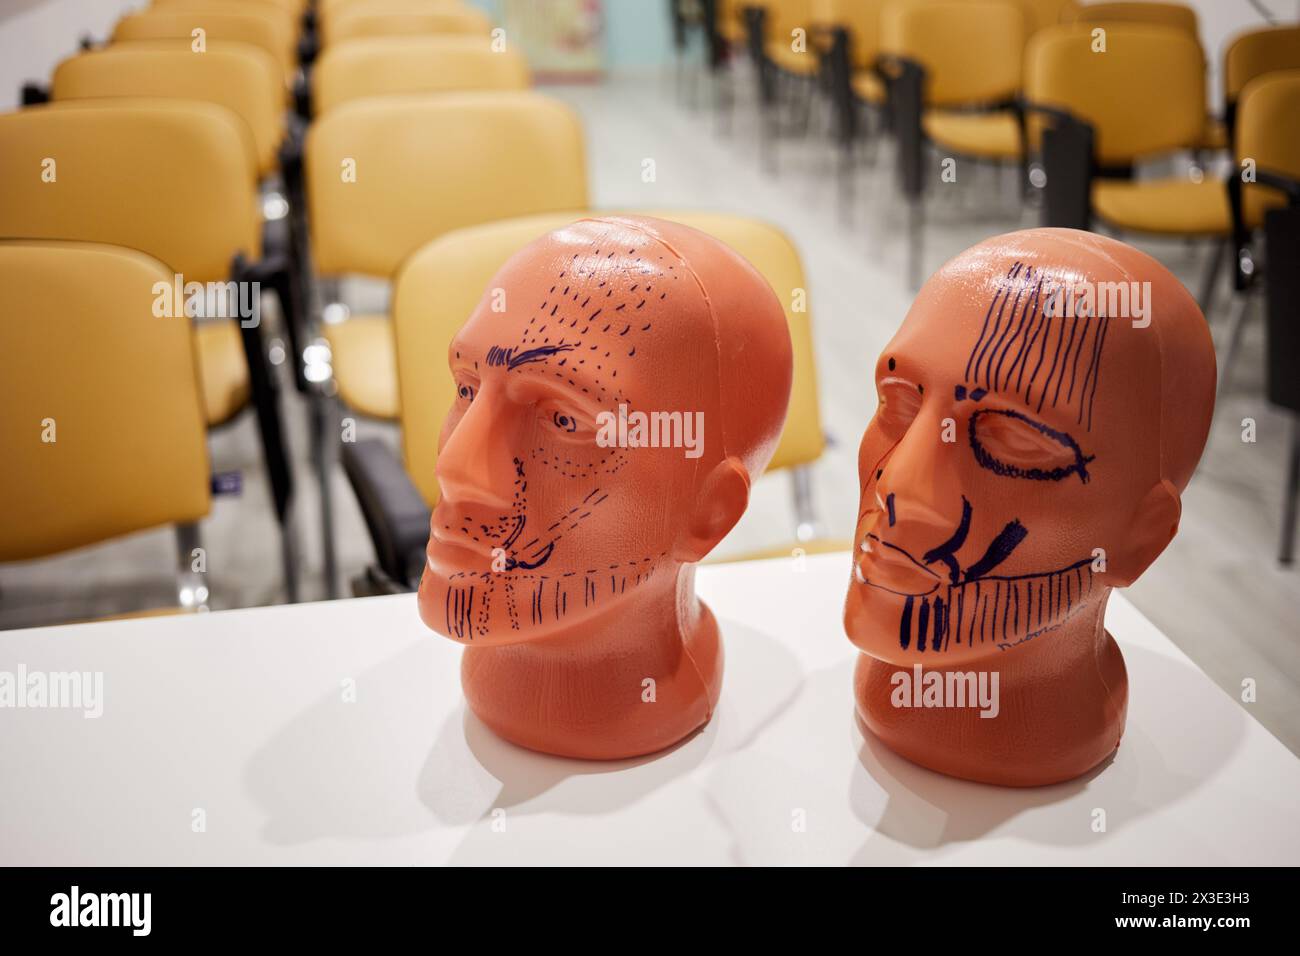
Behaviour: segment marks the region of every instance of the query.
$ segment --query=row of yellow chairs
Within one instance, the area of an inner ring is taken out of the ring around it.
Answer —
[[[1182,4],[1133,2],[1082,5],[1064,0],[737,0],[721,7],[722,31],[738,42],[745,27],[765,29],[762,47],[771,66],[795,76],[824,70],[837,101],[843,138],[851,151],[860,103],[883,109],[891,86],[900,101],[908,88],[896,78],[902,64],[917,72],[911,114],[899,117],[895,102],[889,112],[907,161],[899,187],[914,206],[912,284],[920,283],[919,206],[921,149],[926,141],[947,156],[1026,165],[1039,148],[1042,108],[1068,111],[1094,127],[1095,167],[1101,175],[1090,211],[1114,230],[1216,240],[1201,296],[1205,308],[1233,225],[1224,188],[1201,190],[1197,182],[1168,180],[1154,184],[1130,178],[1134,164],[1163,152],[1228,147],[1238,99],[1252,79],[1275,70],[1300,68],[1300,26],[1249,31],[1230,44],[1224,55],[1222,118],[1206,118],[1205,59],[1194,9]],[[791,36],[803,30],[810,43],[792,50]]]
[[[401,423],[406,468],[426,508],[437,499],[433,468],[438,425],[454,392],[427,387],[445,366],[446,345],[499,264],[531,237],[588,212],[582,129],[570,109],[526,89],[528,72],[517,57],[485,52],[485,34],[352,40],[328,46],[312,72],[317,110],[303,147],[307,187],[302,200],[317,277],[374,276],[393,282],[393,319],[359,316],[325,329],[339,395],[353,411]],[[137,282],[105,310],[59,307],[44,313],[35,293],[24,301],[27,316],[59,315],[64,338],[75,338],[77,323],[103,314],[125,349],[141,349],[141,291],[178,275],[204,283],[230,279],[232,260],[253,261],[262,253],[257,181],[275,177],[277,149],[286,132],[283,72],[265,48],[218,36],[200,57],[177,37],[116,42],[61,63],[51,84],[54,104],[0,117],[0,237],[6,237],[0,271],[48,276],[62,262],[69,301],[84,302],[82,275],[113,289]],[[120,441],[123,423],[173,390],[177,421],[212,425],[239,410],[233,385],[230,337],[248,353],[243,388],[269,373],[235,323],[203,322],[193,327],[183,318],[168,325],[169,349],[188,341],[190,373],[160,381],[127,362],[133,387],[117,403],[98,377],[55,365],[41,375],[6,375],[6,408],[56,407],[74,430]],[[49,534],[46,500],[34,501],[0,543],[0,561],[35,557],[167,521],[191,528],[208,507],[206,449],[201,441],[172,442],[173,430],[159,446],[138,435],[139,462],[152,462],[171,442],[183,460],[143,475],[129,461],[108,472],[102,497],[60,511],[61,530]],[[806,467],[823,451],[808,313],[795,310],[788,290],[806,287],[797,254],[778,230],[743,218],[672,215],[720,236],[748,256],[784,295],[796,348],[796,380],[789,427],[771,467],[794,470],[803,545],[815,549]],[[33,475],[61,473],[25,435],[6,490],[19,502],[32,498]],[[57,189],[22,174],[48,154],[59,159]],[[385,552],[376,535],[386,579],[409,585],[402,561]],[[82,468],[104,449],[80,444],[74,458]],[[116,338],[88,338],[107,357]],[[226,339],[224,364],[208,341]],[[5,354],[18,364],[25,351],[16,346]],[[86,352],[60,353],[75,366]],[[164,483],[186,491],[164,494]]]

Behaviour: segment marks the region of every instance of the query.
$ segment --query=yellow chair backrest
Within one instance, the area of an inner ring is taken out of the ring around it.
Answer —
[[[257,0],[177,0],[171,3],[124,16],[116,24],[112,37],[114,43],[133,40],[186,39],[197,45],[196,30],[201,30],[204,43],[210,40],[230,40],[259,46],[275,58],[285,78],[286,94],[297,68],[296,29],[290,17],[277,7]]]
[[[933,106],[950,106],[996,101],[1010,97],[1019,90],[1021,81],[1021,60],[1025,39],[1024,16],[1012,0],[935,0],[931,2],[904,2],[887,4],[881,19],[881,47],[884,52],[918,61],[927,71],[926,102]]]
[[[1193,146],[1203,131],[1206,116],[1204,62],[1198,42],[1183,30],[1143,24],[1120,24],[1107,27],[1105,54],[1094,53],[1091,27],[1085,23],[1046,28],[1030,39],[1025,58],[1025,97],[1031,104],[1064,109],[1094,126],[1096,155],[1103,164],[1122,165],[1142,156]]]
[[[1073,20],[1081,6],[1076,0],[1017,0],[1025,19],[1025,29],[1027,37],[1044,28]]]
[[[190,100],[140,100],[124,98],[68,101],[0,115],[0,237],[80,240],[134,247],[164,262],[188,282],[227,281],[233,254],[240,252],[253,259],[260,257],[260,229],[253,148],[246,125],[223,106]]]
[[[398,36],[441,34],[466,34],[486,36],[492,31],[492,21],[487,15],[477,9],[458,5],[431,4],[423,0],[371,0],[371,2],[351,4],[343,7],[334,15],[321,22],[321,38],[326,45],[363,37]]]
[[[352,6],[362,6],[376,2],[383,3],[388,0],[317,0],[316,6],[318,18],[327,19],[336,16],[346,8]],[[414,4],[421,4],[425,6],[452,7],[464,7],[468,5],[462,0],[409,0]]]
[[[301,18],[310,0],[256,0],[256,2],[262,2],[270,4],[289,14],[297,20]],[[188,2],[188,0],[152,0],[152,7],[163,7],[181,3]],[[229,2],[238,3],[245,2],[245,0],[213,0],[213,2]]]
[[[875,61],[880,49],[881,16],[886,0],[813,0],[811,17],[815,24],[834,27],[845,27],[849,33],[852,65],[855,69],[866,69],[871,67]]]
[[[461,35],[365,38],[327,47],[312,70],[314,110],[319,116],[350,100],[376,96],[475,90],[520,90],[529,88],[531,80],[526,60],[514,50],[493,52],[489,38]]]
[[[804,30],[804,39],[807,44],[807,49],[812,49],[811,42],[808,32],[814,20],[814,0],[763,0],[763,2],[751,3],[746,5],[763,7],[767,10],[766,37],[770,42],[791,44],[795,39],[792,33],[795,29]]]
[[[7,513],[0,525],[0,561],[29,560],[160,525],[195,521],[209,512],[209,466],[191,323],[185,318],[157,318],[153,312],[157,283],[171,284],[170,268],[137,251],[99,244],[38,241],[0,241],[0,284],[6,304],[0,322],[0,443],[5,457],[0,486]]]
[[[1236,148],[1239,157],[1253,159],[1258,169],[1300,179],[1300,69],[1266,73],[1247,83],[1240,96],[1237,115]],[[1287,204],[1285,198],[1277,190],[1257,185],[1248,185],[1243,191],[1243,216],[1248,228],[1261,228],[1266,210]]]
[[[560,101],[528,90],[437,94],[357,100],[330,111],[310,126],[306,146],[306,168],[313,252],[317,269],[321,275],[356,273],[391,279],[401,262],[419,246],[452,229],[488,221],[562,209],[585,208],[588,202],[583,133],[578,115]]]
[[[51,88],[53,101],[108,97],[174,98],[209,101],[230,109],[248,125],[255,148],[259,173],[265,176],[277,169],[277,151],[284,134],[284,109],[282,77],[273,58],[261,48],[233,41],[213,41],[204,54],[195,54],[184,40],[163,40],[126,43],[81,53],[63,61],[54,72]]]
[[[1092,24],[1131,23],[1158,25],[1181,30],[1199,41],[1197,14],[1194,9],[1182,3],[1152,2],[1133,2],[1126,0],[1126,2],[1091,3],[1080,5],[1075,14],[1075,22]]]
[[[1236,100],[1248,82],[1263,74],[1274,71],[1300,69],[1300,26],[1287,26],[1252,31],[1235,38],[1226,51],[1224,65],[1224,86],[1227,100]]]
[[[491,223],[454,231],[422,247],[404,263],[394,283],[393,305],[404,456],[407,471],[426,501],[432,506],[439,494],[435,472],[438,440],[444,418],[456,394],[447,362],[449,343],[484,295],[493,276],[509,257],[533,239],[582,217],[585,212],[569,211]],[[785,428],[768,470],[804,465],[816,460],[824,449],[809,310],[801,309],[797,291],[807,289],[798,253],[782,231],[761,221],[725,214],[652,211],[642,213],[683,223],[721,239],[747,259],[772,285],[787,312],[793,345],[794,369],[792,392]]]

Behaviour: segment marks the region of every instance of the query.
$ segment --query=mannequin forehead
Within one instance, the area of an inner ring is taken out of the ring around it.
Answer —
[[[1092,432],[1104,422],[1111,428],[1118,409],[1120,421],[1134,421],[1134,400],[1146,396],[1153,400],[1139,403],[1158,415],[1159,353],[1156,327],[1134,328],[1134,310],[1160,307],[1150,283],[1137,283],[1125,269],[1081,269],[1078,262],[1034,255],[1032,250],[1000,250],[995,255],[977,246],[928,282],[877,367],[878,380],[924,373],[937,387],[950,389],[953,397],[1013,406],[1064,426]]]
[[[657,393],[676,380],[687,381],[700,373],[694,365],[716,353],[714,328],[703,293],[689,270],[666,246],[644,233],[603,223],[581,223],[549,234],[513,258],[498,275],[453,345],[453,360],[474,360],[481,374],[490,374],[489,370],[543,372],[599,401],[648,401],[643,388],[653,382]]]

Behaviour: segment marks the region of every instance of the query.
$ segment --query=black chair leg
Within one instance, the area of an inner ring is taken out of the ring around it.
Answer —
[[[248,366],[251,397],[255,412],[277,520],[280,525],[286,599],[292,604],[299,599],[298,557],[292,511],[294,492],[293,475],[281,410],[279,388],[268,356],[260,322],[240,321],[241,337]],[[283,264],[249,263],[237,255],[232,270],[233,280],[238,283],[269,281],[286,268]],[[289,305],[281,301],[282,311]]]
[[[1206,265],[1206,270],[1202,279],[1202,285],[1198,299],[1198,303],[1208,323],[1210,319],[1214,293],[1219,275],[1222,270],[1224,259],[1229,249],[1230,241],[1228,237],[1215,240]]]
[[[924,213],[922,196],[918,195],[907,200],[908,233],[907,269],[909,286],[913,291],[919,290],[923,280],[923,269],[924,253],[923,249],[924,227]]]
[[[331,600],[339,595],[336,540],[332,499],[332,466],[339,437],[337,431],[338,424],[337,405],[330,396],[318,391],[310,399],[313,466],[317,476],[320,504],[324,580],[326,597]]]
[[[907,205],[908,225],[907,272],[910,288],[919,290],[923,269],[923,214],[925,141],[922,125],[925,74],[921,65],[908,61],[898,61],[898,75],[890,82],[889,96],[897,146],[897,169],[899,190]]]
[[[1232,367],[1235,363],[1241,340],[1251,304],[1251,293],[1247,291],[1239,294],[1223,340],[1216,392],[1216,403],[1221,403],[1230,384]]]
[[[1297,505],[1300,498],[1300,417],[1293,413],[1290,417],[1290,436],[1286,487],[1284,491],[1282,525],[1282,536],[1279,554],[1279,563],[1290,566],[1293,562],[1297,519]]]

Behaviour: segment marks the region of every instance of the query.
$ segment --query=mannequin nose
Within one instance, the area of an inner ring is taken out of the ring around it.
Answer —
[[[510,440],[511,424],[508,420],[506,403],[496,399],[490,394],[479,394],[452,431],[438,457],[436,472],[442,497],[446,500],[460,504],[476,504],[505,513],[511,508],[518,474],[514,449],[515,443]]]
[[[877,527],[883,535],[908,527],[930,529],[939,534],[952,530],[961,521],[963,491],[959,456],[964,452],[963,433],[957,425],[954,442],[943,441],[944,424],[942,415],[928,416],[922,411],[884,464],[876,490],[883,507],[882,519]]]

